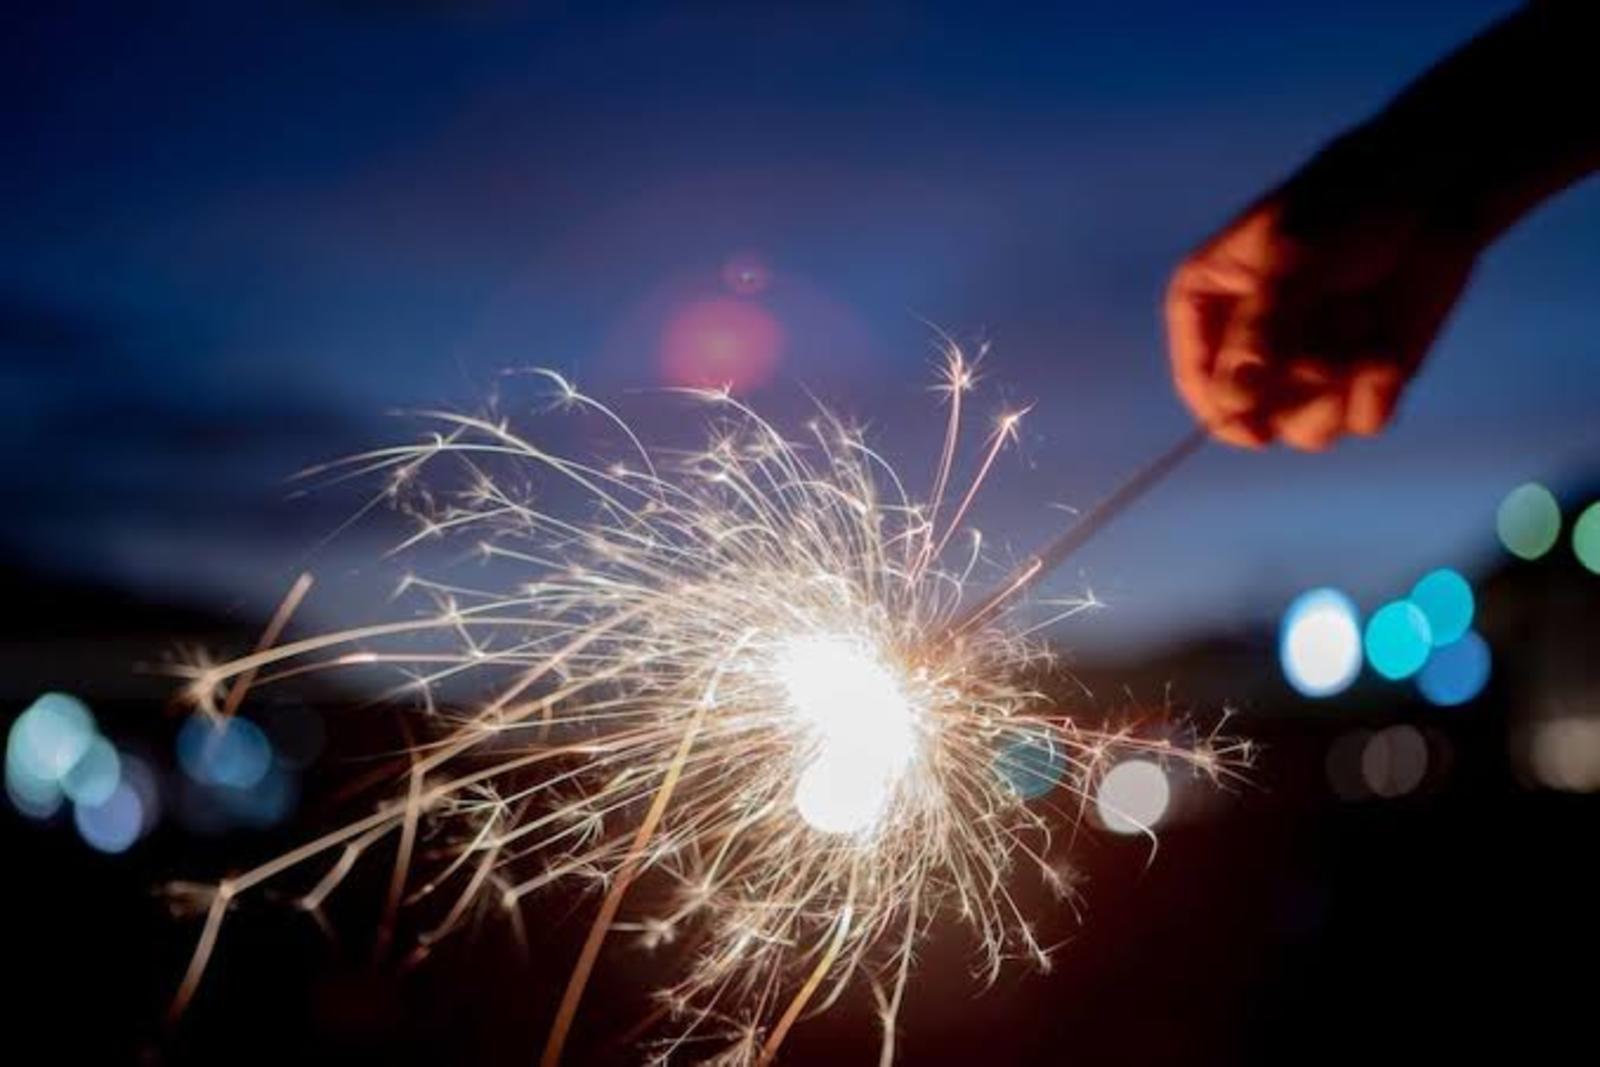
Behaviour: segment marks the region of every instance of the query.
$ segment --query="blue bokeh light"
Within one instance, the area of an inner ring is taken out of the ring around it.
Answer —
[[[261,782],[271,767],[273,756],[271,745],[266,736],[253,722],[243,718],[215,719],[199,713],[190,717],[180,730],[177,740],[178,760],[185,773],[198,784],[248,790]]]
[[[236,823],[255,828],[265,828],[278,824],[290,814],[298,797],[298,785],[295,777],[280,767],[274,766],[249,788],[220,788],[213,790],[212,796]]]
[[[1427,616],[1414,604],[1407,600],[1388,602],[1370,618],[1366,627],[1364,644],[1368,662],[1377,673],[1391,680],[1400,680],[1415,674],[1427,661],[1432,644],[1431,632]]]
[[[1307,592],[1296,598],[1285,611],[1280,629],[1279,654],[1283,672],[1290,685],[1302,694],[1311,697],[1328,697],[1347,689],[1358,676],[1362,665],[1362,641],[1359,615],[1355,606],[1347,596],[1336,589],[1318,588]]]
[[[1451,568],[1441,568],[1431,572],[1418,581],[1412,590],[1409,599],[1426,616],[1429,626],[1432,645],[1436,648],[1455,642],[1467,632],[1472,623],[1475,610],[1475,600],[1471,585],[1461,574]]]
[[[1469,631],[1457,640],[1435,649],[1416,680],[1419,690],[1430,703],[1441,706],[1457,706],[1471,701],[1483,691],[1491,674],[1491,653],[1487,643],[1477,632]]]
[[[1066,751],[1061,741],[1042,729],[1009,740],[998,752],[995,762],[996,771],[1009,787],[1024,800],[1031,800],[1049,793],[1059,782],[1066,768]]]
[[[80,835],[87,844],[99,851],[112,854],[124,852],[137,841],[145,828],[146,820],[143,804],[137,792],[126,783],[119,783],[103,802],[95,804],[75,804],[73,810],[74,822]]]

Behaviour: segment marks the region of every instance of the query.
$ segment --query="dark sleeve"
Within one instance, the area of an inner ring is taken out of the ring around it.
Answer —
[[[1341,224],[1352,212],[1395,204],[1428,213],[1428,223],[1442,235],[1480,244],[1492,240],[1541,201],[1600,168],[1600,0],[1536,0],[1491,27],[1416,80],[1375,117],[1329,145],[1287,185],[1314,188],[1294,225],[1308,230]]]

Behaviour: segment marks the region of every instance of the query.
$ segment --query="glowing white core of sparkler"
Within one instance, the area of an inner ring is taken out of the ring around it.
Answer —
[[[837,834],[862,833],[875,825],[885,811],[897,785],[912,761],[917,743],[917,713],[898,676],[867,641],[843,635],[823,634],[793,638],[780,647],[773,664],[775,673],[808,740],[808,756],[796,783],[795,806],[806,823],[818,831]]]

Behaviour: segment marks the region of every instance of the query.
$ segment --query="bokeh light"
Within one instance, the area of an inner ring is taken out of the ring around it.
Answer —
[[[82,702],[66,694],[51,692],[42,695],[14,722],[8,738],[8,753],[15,752],[18,760],[36,774],[60,780],[81,757],[97,734],[93,716]]]
[[[17,809],[34,818],[47,818],[59,809],[64,799],[62,783],[98,737],[93,716],[82,702],[64,693],[48,692],[36,699],[13,723],[8,733],[5,760],[5,779],[7,792]]]
[[[1354,604],[1336,589],[1322,588],[1309,591],[1296,598],[1285,611],[1280,630],[1280,660],[1285,677],[1296,690],[1309,697],[1330,697],[1348,688],[1359,674],[1362,663],[1362,641],[1359,617]]]
[[[6,794],[15,808],[23,814],[35,819],[47,819],[54,815],[62,806],[64,799],[57,781],[35,775],[23,767],[8,760],[5,781]]]
[[[143,758],[123,751],[120,755],[121,765],[121,784],[132,790],[140,802],[142,817],[140,835],[145,835],[154,830],[160,819],[162,808],[162,791],[161,782],[154,769]]]
[[[249,790],[263,780],[272,765],[272,748],[265,734],[253,722],[243,718],[217,719],[201,714],[190,716],[181,728],[177,741],[178,760],[183,770],[197,784]]]
[[[81,803],[75,804],[73,812],[74,823],[83,840],[98,851],[114,854],[124,852],[136,842],[146,827],[146,820],[143,804],[137,791],[126,783],[119,783],[101,802],[89,804]]]
[[[729,387],[738,394],[766,383],[775,373],[783,345],[783,330],[771,314],[756,303],[729,297],[717,297],[694,301],[679,309],[667,322],[661,338],[661,365],[664,378],[670,385],[705,388]]]
[[[1533,730],[1529,754],[1530,769],[1539,783],[1547,788],[1568,792],[1600,792],[1600,719],[1571,716],[1552,719],[1538,724]]]
[[[1427,741],[1418,730],[1408,725],[1397,725],[1377,731],[1368,738],[1362,752],[1361,761],[1362,779],[1371,793],[1383,798],[1394,798],[1413,792],[1425,779],[1429,761]]]
[[[116,749],[106,738],[96,734],[89,741],[83,752],[73,765],[61,778],[61,788],[66,797],[78,805],[97,805],[105,803],[117,788],[121,777],[121,761]]]
[[[1439,568],[1426,575],[1415,584],[1408,599],[1427,617],[1432,645],[1438,647],[1450,644],[1465,635],[1474,619],[1475,601],[1471,584],[1457,571],[1447,568]]]
[[[1581,564],[1591,572],[1600,574],[1600,501],[1586,506],[1572,527],[1571,540],[1573,552]]]
[[[1429,702],[1441,706],[1457,706],[1471,701],[1481,693],[1487,684],[1491,671],[1491,655],[1489,647],[1482,637],[1474,631],[1469,631],[1458,639],[1435,649],[1417,677],[1418,689]]]
[[[771,282],[772,273],[770,267],[764,258],[754,252],[740,252],[730,256],[724,263],[720,273],[723,284],[731,291],[742,296],[755,295],[767,289]]]
[[[1375,671],[1384,677],[1393,680],[1404,679],[1416,673],[1427,660],[1432,645],[1431,632],[1427,616],[1414,604],[1406,599],[1384,604],[1368,621],[1364,640],[1367,659]]]
[[[1059,782],[1066,769],[1066,746],[1042,728],[1011,739],[1002,746],[996,756],[996,772],[1022,799],[1034,799],[1050,792]]]
[[[1143,834],[1154,828],[1166,813],[1170,800],[1170,785],[1165,772],[1157,763],[1148,760],[1134,759],[1118,763],[1104,775],[1097,789],[1096,806],[1099,817],[1106,829],[1119,834]]]
[[[1546,554],[1558,541],[1561,525],[1561,514],[1558,502],[1548,489],[1537,483],[1526,483],[1512,490],[1500,504],[1497,515],[1497,534],[1507,551],[1525,560],[1535,560]]]
[[[264,776],[248,788],[223,787],[212,790],[213,798],[232,819],[242,825],[258,828],[270,827],[283,821],[292,811],[299,792],[297,778],[274,764]]]

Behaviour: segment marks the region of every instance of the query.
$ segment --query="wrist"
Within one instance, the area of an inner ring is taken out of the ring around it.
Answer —
[[[1314,243],[1324,239],[1357,240],[1370,233],[1376,238],[1392,241],[1397,234],[1411,233],[1476,254],[1521,213],[1511,214],[1484,177],[1486,169],[1472,159],[1470,145],[1454,142],[1440,130],[1428,131],[1384,113],[1334,139],[1280,188],[1286,232]]]

